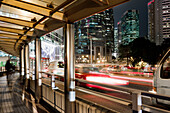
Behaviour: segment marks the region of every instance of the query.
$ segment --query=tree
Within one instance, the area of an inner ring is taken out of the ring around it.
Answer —
[[[133,61],[132,64],[134,67],[134,65],[142,60],[145,62],[150,63],[148,64],[155,65],[157,63],[160,52],[160,48],[154,43],[150,42],[149,40],[144,38],[145,37],[140,37],[136,39],[128,45],[120,45],[119,50],[120,57],[119,55],[120,58],[124,58],[126,57],[127,59],[131,57],[133,57]]]
[[[119,47],[119,57],[122,61],[122,59],[127,58],[127,66],[128,64],[128,60],[130,56],[130,46],[129,45],[125,45],[121,44]]]
[[[166,40],[165,38],[161,46],[161,50],[162,52],[160,53],[165,53],[167,50],[168,49],[170,48],[170,38],[166,38]]]
[[[158,57],[160,52],[159,52],[158,48],[155,43],[150,42],[149,40],[144,38],[145,37],[140,37],[134,40],[134,41],[130,43],[131,55],[133,57],[134,61],[134,63],[136,63],[142,60],[145,62],[149,63],[149,64],[153,65],[157,63]]]

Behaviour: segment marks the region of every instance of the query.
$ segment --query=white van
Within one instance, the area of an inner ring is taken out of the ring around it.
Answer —
[[[170,48],[161,60],[156,71],[155,70],[154,79],[154,90],[155,90],[157,94],[170,96]],[[158,99],[155,101],[166,104],[170,104],[170,101],[162,100],[163,99]]]

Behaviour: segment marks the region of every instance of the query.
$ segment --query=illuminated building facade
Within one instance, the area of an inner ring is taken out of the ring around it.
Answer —
[[[155,42],[155,36],[156,38],[155,33],[155,29],[154,31],[155,27],[155,12],[154,14],[155,10],[154,12],[155,7],[153,2],[155,1],[153,0],[149,2],[148,5],[148,37],[150,41]]]
[[[119,41],[118,36],[118,28],[116,26],[114,29],[114,52],[113,56],[116,57],[118,56],[118,45]]]
[[[42,44],[41,49],[41,56],[45,58],[49,58],[51,60],[49,61],[59,60],[63,60],[64,58],[64,41],[63,32],[63,28],[59,28],[61,29],[58,29],[52,32],[48,33],[48,34],[41,37],[42,42],[40,43]]]
[[[153,0],[148,3],[148,9],[149,13],[148,14],[149,22],[148,26],[149,24],[149,38],[151,41],[156,43],[156,45],[161,45],[164,39],[169,38],[170,38],[170,1],[168,0]]]
[[[137,10],[129,10],[125,12],[121,18],[121,20],[118,24],[119,39],[121,39],[121,44],[126,45],[127,45],[135,39],[139,37],[139,11]]]
[[[94,15],[90,17],[84,19],[75,23],[75,51],[77,59],[78,59],[77,62],[86,62],[86,63],[90,62],[91,58],[91,50],[92,52],[92,62],[95,63],[100,63],[96,61],[104,60],[104,62],[111,62],[112,58],[113,47],[114,43],[114,22],[113,13],[113,9],[109,9],[105,11]],[[91,47],[92,45],[92,49]]]
[[[63,32],[63,28],[59,28],[61,29],[58,29],[47,34],[41,37],[40,36],[41,42],[41,57],[44,58],[48,58],[50,62],[52,61],[59,60],[63,60],[64,58],[64,41]],[[29,57],[34,58],[35,58],[35,42],[33,39],[33,41],[29,43]]]

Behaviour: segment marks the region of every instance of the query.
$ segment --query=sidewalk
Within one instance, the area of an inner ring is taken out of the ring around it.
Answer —
[[[44,107],[39,104],[35,104],[34,99],[30,94],[24,91],[23,93],[22,88],[22,87],[19,82],[18,77],[19,79],[19,75],[18,73],[14,73],[10,75],[8,81],[7,78],[5,74],[4,73],[1,77],[0,75],[0,113],[49,113]]]

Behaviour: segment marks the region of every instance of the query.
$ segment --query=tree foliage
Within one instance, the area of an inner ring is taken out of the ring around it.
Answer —
[[[128,45],[121,45],[119,48],[120,56],[121,58],[126,57],[133,57],[133,60],[132,64],[134,65],[140,61],[143,60],[143,61],[148,63],[152,65],[156,64],[158,60],[158,58],[160,55],[161,51],[160,46],[156,46],[156,44],[151,42],[147,39],[144,38],[144,37],[140,37],[136,39]]]
[[[129,46],[130,46],[131,50],[131,55],[134,59],[134,63],[136,63],[142,60],[145,62],[147,62],[152,65],[156,64],[158,59],[159,54],[160,52],[158,46],[156,46],[156,44],[151,42],[147,39],[144,38],[144,37],[140,37],[136,39],[132,42],[131,42]]]

